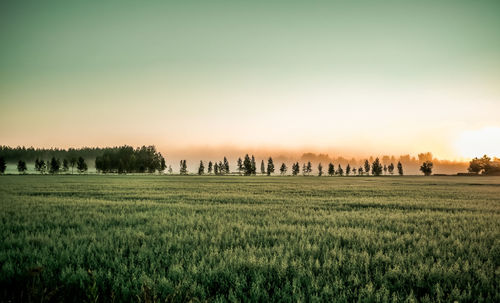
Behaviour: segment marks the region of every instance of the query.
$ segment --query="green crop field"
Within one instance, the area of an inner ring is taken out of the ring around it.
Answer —
[[[342,301],[390,302],[415,301],[500,302],[500,177],[310,177],[84,176],[0,176],[0,301],[24,302],[69,301],[115,302],[138,301],[178,302],[195,301],[270,301],[291,302]]]

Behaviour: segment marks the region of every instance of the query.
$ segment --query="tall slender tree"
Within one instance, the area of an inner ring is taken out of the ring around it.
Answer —
[[[0,174],[4,174],[6,170],[6,162],[4,157],[0,157]]]
[[[40,172],[41,175],[45,174],[47,170],[47,166],[44,160],[35,159],[35,170]]]
[[[293,176],[297,176],[298,175],[300,171],[300,167],[298,162],[297,162],[293,164],[292,167],[292,174]]]
[[[69,169],[69,163],[67,159],[65,158],[63,161],[62,168],[63,172],[67,172]]]
[[[237,161],[237,169],[239,174],[241,175],[241,174],[244,169],[243,164],[243,162],[240,156]]]
[[[265,161],[261,160],[261,167],[260,165],[261,174],[266,174],[266,172],[264,162]]]
[[[323,167],[321,163],[319,163],[318,166],[318,175],[320,178],[323,174]]]
[[[74,173],[74,169],[77,163],[77,159],[76,157],[72,157],[70,160],[70,164],[72,171],[71,173],[73,174]]]
[[[161,175],[165,170],[167,166],[166,165],[165,159],[162,156],[160,162],[160,166],[159,171]]]
[[[179,173],[182,175],[186,175],[187,173],[187,165],[186,160],[180,160],[180,166]]]
[[[394,174],[394,168],[395,168],[393,163],[390,163],[387,168],[388,168],[388,172],[392,175]]]
[[[287,167],[285,163],[282,163],[281,168],[280,166],[280,171],[281,175],[285,175],[287,171]]]
[[[19,160],[17,165],[17,169],[20,175],[21,174],[25,174],[27,170],[26,162],[22,160]]]
[[[244,174],[247,175],[247,176],[252,174],[252,163],[250,158],[248,154],[246,154],[244,158],[243,164],[244,170]]]
[[[80,156],[77,161],[77,169],[80,174],[87,172],[88,168],[88,167],[83,157]]]
[[[225,173],[225,167],[222,161],[219,161],[218,166],[219,171],[219,175],[224,175]]]
[[[212,174],[213,169],[213,165],[212,161],[209,161],[208,166],[208,174]]]
[[[200,160],[200,164],[198,170],[198,175],[203,175],[205,171],[205,168],[202,160]]]
[[[403,176],[403,167],[401,162],[399,160],[397,165],[398,173],[400,176]]]
[[[383,170],[382,166],[378,157],[377,157],[372,164],[372,173],[374,176],[378,176],[382,174],[382,170]]]
[[[385,163],[383,167],[384,174],[386,174],[388,169],[387,165]]]
[[[338,175],[343,176],[344,172],[343,169],[340,164],[338,164],[337,173]]]
[[[330,176],[334,176],[335,172],[334,164],[330,162],[328,166],[328,175]]]
[[[346,167],[346,174],[347,176],[350,175],[351,169],[350,164],[349,166],[349,162]]]
[[[363,168],[360,166],[358,169],[358,175],[363,175]]]
[[[217,162],[215,162],[214,167],[214,173],[215,175],[219,175],[220,174],[220,170],[219,165]]]
[[[306,167],[307,171],[307,175],[309,175],[312,171],[312,164],[309,160]]]
[[[364,165],[364,169],[366,174],[368,175],[370,172],[370,164],[368,160],[365,160]]]
[[[230,172],[230,168],[229,163],[226,157],[224,155],[223,162],[224,173],[229,174]]]
[[[269,157],[267,167],[267,174],[268,176],[274,173],[275,169],[274,164],[272,158],[273,157]]]
[[[51,174],[55,174],[59,173],[60,167],[60,161],[54,157],[53,156],[50,162],[50,167],[49,171]]]
[[[251,160],[251,173],[254,175],[256,175],[256,163],[254,155],[252,155]]]

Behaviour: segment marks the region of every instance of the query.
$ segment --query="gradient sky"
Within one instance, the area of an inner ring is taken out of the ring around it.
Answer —
[[[415,153],[429,150],[441,158],[456,159],[486,153],[500,157],[500,1],[165,1],[1,1],[0,9],[0,144],[13,146],[64,147],[156,144],[163,152],[193,148],[255,148],[314,151],[350,155]]]

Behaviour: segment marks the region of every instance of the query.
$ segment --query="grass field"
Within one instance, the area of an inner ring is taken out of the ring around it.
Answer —
[[[14,176],[0,176],[0,301],[90,301],[94,302],[151,301],[276,301],[289,302],[340,301],[344,302],[455,301],[500,302],[500,177],[240,177],[150,176]]]

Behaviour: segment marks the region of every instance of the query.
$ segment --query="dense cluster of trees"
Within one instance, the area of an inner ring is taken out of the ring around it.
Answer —
[[[14,163],[21,159],[22,159],[28,163],[33,163],[37,159],[51,159],[53,156],[57,159],[68,159],[82,157],[87,160],[92,160],[110,150],[116,149],[116,147],[108,147],[104,148],[94,147],[90,147],[62,149],[54,148],[49,149],[29,147],[19,147],[0,146],[0,156],[8,163]]]
[[[130,146],[122,146],[105,151],[101,156],[96,157],[95,161],[95,165],[97,172],[106,173],[153,173],[156,171],[163,172],[166,168],[165,160],[161,154],[162,153],[157,152],[155,146],[144,146],[135,149]]]
[[[477,158],[477,157],[470,161],[469,165],[468,170],[470,173],[487,175],[500,175],[500,158],[493,158],[493,161],[489,156],[485,155],[481,158]]]

